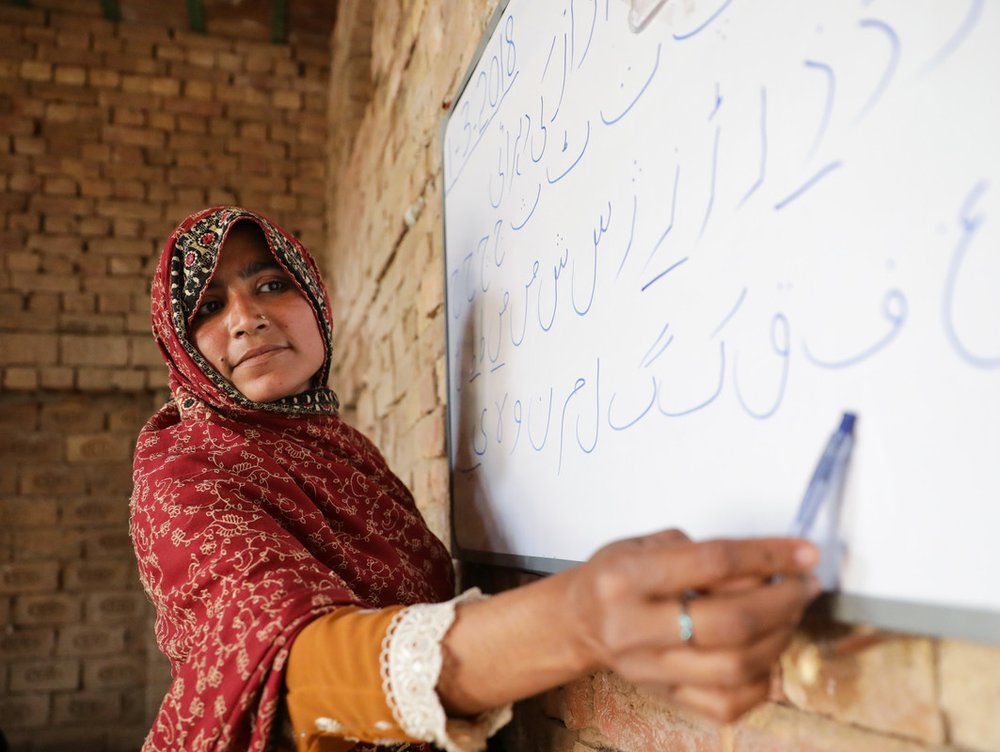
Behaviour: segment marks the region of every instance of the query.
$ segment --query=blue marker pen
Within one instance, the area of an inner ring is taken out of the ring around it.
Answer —
[[[807,488],[789,533],[792,537],[809,538],[820,547],[821,559],[815,573],[826,591],[836,587],[839,570],[840,547],[836,527],[839,498],[854,442],[854,428],[856,417],[853,413],[844,413],[838,428],[831,436],[819,460]],[[810,535],[821,508],[825,506],[827,514],[827,529],[815,535]]]
[[[666,0],[631,0],[631,5],[628,16],[629,29],[634,33],[641,31],[653,15]]]

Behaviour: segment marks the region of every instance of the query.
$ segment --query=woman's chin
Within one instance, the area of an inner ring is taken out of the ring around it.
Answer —
[[[308,389],[309,384],[292,386],[278,382],[278,383],[265,379],[254,381],[248,384],[235,384],[240,392],[249,400],[259,403],[274,402],[290,396],[304,392]]]

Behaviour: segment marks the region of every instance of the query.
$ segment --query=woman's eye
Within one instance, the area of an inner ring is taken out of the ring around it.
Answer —
[[[288,288],[288,284],[283,280],[269,280],[262,283],[258,288],[259,291],[264,292],[277,292],[282,291]]]
[[[202,303],[195,315],[196,318],[208,316],[212,315],[222,309],[222,302],[215,300],[210,300]]]

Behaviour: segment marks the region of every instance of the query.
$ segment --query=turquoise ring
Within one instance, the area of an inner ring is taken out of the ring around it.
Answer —
[[[680,640],[684,643],[690,643],[693,638],[693,622],[688,609],[689,597],[686,593],[680,600],[680,612],[678,616]]]

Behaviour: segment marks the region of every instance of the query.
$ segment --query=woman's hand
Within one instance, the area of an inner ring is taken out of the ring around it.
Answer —
[[[818,559],[817,549],[805,541],[790,539],[758,539],[693,542],[676,530],[608,544],[582,565],[522,587],[500,593],[487,601],[460,605],[455,623],[443,641],[445,660],[436,690],[445,706],[453,715],[471,715],[548,689],[595,670],[612,670],[631,682],[719,720],[731,721],[767,697],[770,672],[790,639],[806,605],[819,592],[818,584],[808,572]],[[682,616],[686,612],[692,628],[689,640],[682,635]]]
[[[791,539],[714,540],[697,544],[678,531],[667,531],[608,545],[575,570],[567,592],[569,606],[578,625],[577,639],[583,663],[590,669],[613,670],[626,680],[719,720],[731,721],[766,698],[772,668],[789,642],[808,602],[820,591],[817,582],[807,573],[819,555],[811,544]],[[685,612],[692,630],[686,641],[681,628]]]

